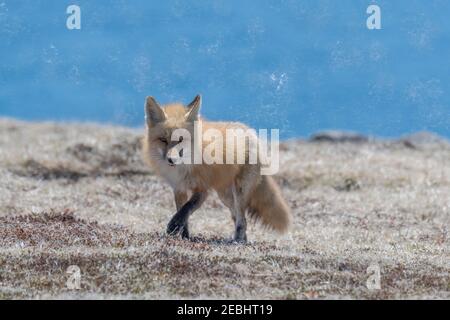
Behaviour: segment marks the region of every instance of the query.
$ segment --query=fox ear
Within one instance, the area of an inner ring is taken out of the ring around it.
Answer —
[[[145,111],[146,117],[146,121],[149,126],[152,126],[160,122],[161,122],[165,121],[166,117],[164,112],[160,106],[153,97],[150,96],[146,98]]]
[[[186,121],[190,121],[192,122],[198,120],[199,112],[201,105],[201,95],[197,95],[194,99],[188,106],[188,110],[185,116],[186,117]]]

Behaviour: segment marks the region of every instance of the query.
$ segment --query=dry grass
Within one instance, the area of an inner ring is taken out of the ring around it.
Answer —
[[[255,298],[259,299],[316,298],[450,298],[449,264],[450,260],[448,228],[450,224],[450,146],[444,142],[419,139],[398,141],[346,143],[292,141],[282,144],[281,171],[277,178],[294,213],[295,223],[291,233],[283,237],[269,234],[257,225],[249,228],[249,245],[229,245],[225,241],[232,233],[232,223],[228,212],[214,196],[192,217],[191,228],[196,241],[186,241],[165,237],[163,230],[175,208],[169,188],[142,163],[139,152],[141,131],[116,127],[83,124],[26,123],[0,118],[0,298]],[[373,291],[366,289],[367,267],[377,263],[381,269],[381,289]],[[80,291],[66,289],[67,267],[78,264],[82,274]]]

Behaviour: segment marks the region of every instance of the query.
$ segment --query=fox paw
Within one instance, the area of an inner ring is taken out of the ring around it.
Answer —
[[[240,244],[246,244],[247,242],[247,237],[246,235],[240,236],[235,235],[233,238],[233,243]]]
[[[189,233],[187,224],[181,224],[177,222],[174,222],[170,221],[167,227],[167,234],[172,236],[181,235],[183,239],[189,239]]]

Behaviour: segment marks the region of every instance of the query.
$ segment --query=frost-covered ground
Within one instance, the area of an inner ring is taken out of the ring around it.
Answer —
[[[184,241],[164,236],[165,225],[175,210],[170,189],[142,163],[139,152],[141,131],[118,127],[82,124],[28,123],[0,118],[0,298],[281,298],[450,298],[450,258],[448,228],[450,224],[450,147],[448,143],[426,134],[412,136],[403,140],[348,143],[290,141],[282,144],[280,173],[277,178],[294,214],[294,228],[287,236],[277,237],[256,226],[249,228],[249,245],[229,245],[222,242],[233,233],[229,212],[213,197],[192,217],[191,228],[196,241]],[[75,264],[81,269],[81,289],[77,291],[66,288],[67,268]],[[381,289],[371,291],[366,286],[368,266],[380,266]]]

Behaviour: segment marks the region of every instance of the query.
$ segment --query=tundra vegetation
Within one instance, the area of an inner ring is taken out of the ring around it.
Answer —
[[[0,118],[0,298],[163,298],[245,298],[268,299],[355,298],[450,298],[449,262],[450,258],[448,228],[450,224],[450,146],[446,141],[430,134],[422,133],[394,140],[371,139],[337,133],[317,134],[312,139],[286,141],[280,144],[280,170],[276,178],[293,213],[294,223],[290,233],[282,237],[264,231],[257,223],[249,225],[247,245],[233,245],[226,241],[234,229],[228,211],[213,195],[191,218],[192,241],[167,236],[164,228],[175,210],[171,189],[142,162],[140,149],[143,130],[93,124],[29,123]],[[80,271],[80,290],[67,288],[69,266],[78,266]],[[366,285],[374,267],[380,271],[380,290]]]

